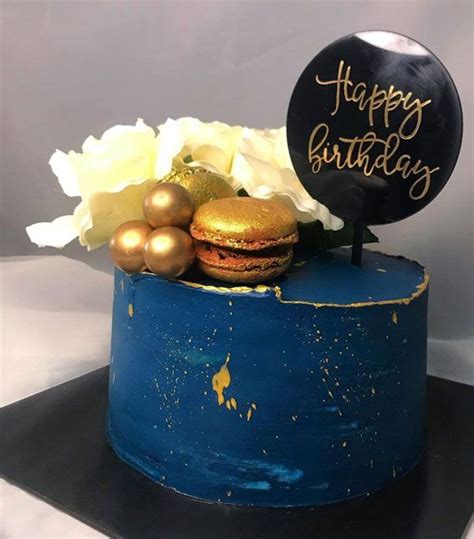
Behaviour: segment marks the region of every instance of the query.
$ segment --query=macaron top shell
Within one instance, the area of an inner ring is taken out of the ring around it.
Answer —
[[[247,197],[217,199],[201,206],[196,210],[191,227],[191,233],[194,238],[220,246],[248,249],[260,249],[278,245],[295,243],[298,238],[296,218],[292,212],[285,206],[278,202]]]

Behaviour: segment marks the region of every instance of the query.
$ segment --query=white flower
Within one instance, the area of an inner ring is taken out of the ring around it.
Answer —
[[[157,158],[155,176],[160,179],[170,172],[172,168],[180,168],[185,165],[200,165],[223,175],[235,190],[243,187],[250,196],[258,198],[275,198],[285,204],[293,211],[300,222],[321,221],[325,229],[337,230],[343,227],[343,221],[330,213],[327,207],[313,199],[304,188],[294,171],[288,151],[285,128],[260,130],[232,126],[219,122],[205,123],[193,118],[182,118],[177,120],[169,119],[159,127]]]
[[[308,194],[294,172],[287,147],[285,129],[255,130],[218,122],[205,123],[189,117],[176,120],[169,119],[158,127],[158,135],[140,119],[132,126],[117,125],[105,131],[100,140],[90,136],[84,142],[81,153],[56,151],[50,159],[50,165],[66,195],[82,198],[72,215],[61,216],[49,223],[43,222],[32,225],[26,229],[31,241],[41,246],[62,247],[77,237],[81,244],[92,250],[105,244],[119,225],[129,220],[143,219],[143,199],[156,183],[173,170],[187,165],[200,166],[223,175],[235,190],[243,187],[252,197],[277,199],[292,209],[300,222],[321,221],[326,229],[337,230],[343,226],[343,221],[332,215],[326,207],[315,200]]]
[[[243,187],[250,196],[258,198],[271,198],[279,200],[294,212],[299,222],[306,223],[320,220],[326,230],[339,230],[344,226],[344,222],[339,218],[331,214],[328,208],[311,197],[305,189],[294,171],[288,149],[286,137],[286,128],[259,130],[244,128],[242,139],[234,159],[231,174],[236,188]]]
[[[157,139],[157,157],[155,169],[155,176],[160,179],[167,175],[173,168],[179,168],[185,165],[200,166],[228,177],[230,173],[235,153],[242,137],[243,128],[239,126],[230,126],[221,122],[204,123],[194,118],[185,117],[177,120],[169,119],[163,124],[158,127],[159,133]]]
[[[50,165],[66,195],[73,197],[79,196],[82,200],[75,210],[73,215],[60,217],[49,223],[39,223],[30,226],[26,229],[31,241],[41,246],[62,247],[78,236],[82,245],[86,245],[90,250],[99,247],[108,241],[116,228],[125,221],[144,218],[142,208],[143,198],[156,182],[153,180],[156,158],[156,139],[154,130],[139,119],[134,127],[118,125],[106,130],[99,140],[91,136],[86,139],[82,147],[82,154],[71,151],[67,154],[57,149],[50,160]]]

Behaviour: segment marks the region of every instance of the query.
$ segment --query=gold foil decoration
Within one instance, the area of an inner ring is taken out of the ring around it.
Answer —
[[[196,208],[209,201],[224,198],[237,197],[236,193],[222,175],[207,171],[205,169],[188,167],[174,174],[171,181],[185,187],[189,192]]]
[[[230,372],[227,366],[230,360],[230,355],[228,352],[225,362],[221,367],[219,371],[213,375],[212,380],[212,385],[213,389],[216,393],[218,398],[218,403],[220,407],[225,401],[224,391],[230,386],[231,381],[231,377]]]

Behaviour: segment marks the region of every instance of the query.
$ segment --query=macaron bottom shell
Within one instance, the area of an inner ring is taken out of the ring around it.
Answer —
[[[245,284],[258,283],[276,278],[285,272],[291,264],[293,253],[292,245],[287,245],[255,251],[236,250],[217,246],[195,240],[195,247],[198,266],[203,273],[215,279],[236,283]]]
[[[217,268],[206,264],[198,259],[198,267],[202,272],[215,279],[233,283],[246,284],[254,284],[272,280],[286,272],[290,265],[292,260],[284,266],[264,269],[235,270],[222,268]]]

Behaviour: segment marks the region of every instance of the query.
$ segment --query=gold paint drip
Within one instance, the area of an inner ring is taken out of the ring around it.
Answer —
[[[356,308],[385,305],[407,305],[420,296],[427,289],[430,279],[429,275],[425,270],[424,275],[424,281],[416,286],[416,291],[412,293],[409,297],[385,300],[360,302],[348,304],[326,303],[319,303],[302,300],[284,300],[282,296],[282,291],[280,287],[276,286],[271,288],[274,292],[276,297],[280,303],[287,304],[296,304],[309,305],[318,308],[332,307],[333,308]]]
[[[220,407],[225,401],[224,394],[224,390],[230,386],[231,381],[231,377],[230,372],[227,366],[230,360],[230,354],[228,354],[225,362],[217,373],[213,375],[212,381],[212,385],[213,389],[216,393],[218,398],[218,403]]]
[[[266,285],[258,285],[254,287],[240,286],[235,286],[229,287],[221,286],[205,285],[200,283],[187,281],[183,280],[177,280],[182,284],[189,287],[208,291],[221,293],[244,294],[252,292],[263,293],[274,289]]]
[[[424,293],[428,286],[430,278],[425,269],[423,281],[416,286],[416,291],[407,297],[376,301],[367,301],[348,304],[328,303],[321,303],[302,300],[284,300],[281,288],[277,286],[258,285],[254,287],[227,287],[223,286],[219,287],[181,280],[177,281],[186,286],[207,291],[228,294],[246,294],[254,292],[261,294],[271,291],[275,294],[276,299],[283,304],[295,304],[308,305],[317,308],[359,308],[384,305],[407,305]]]

